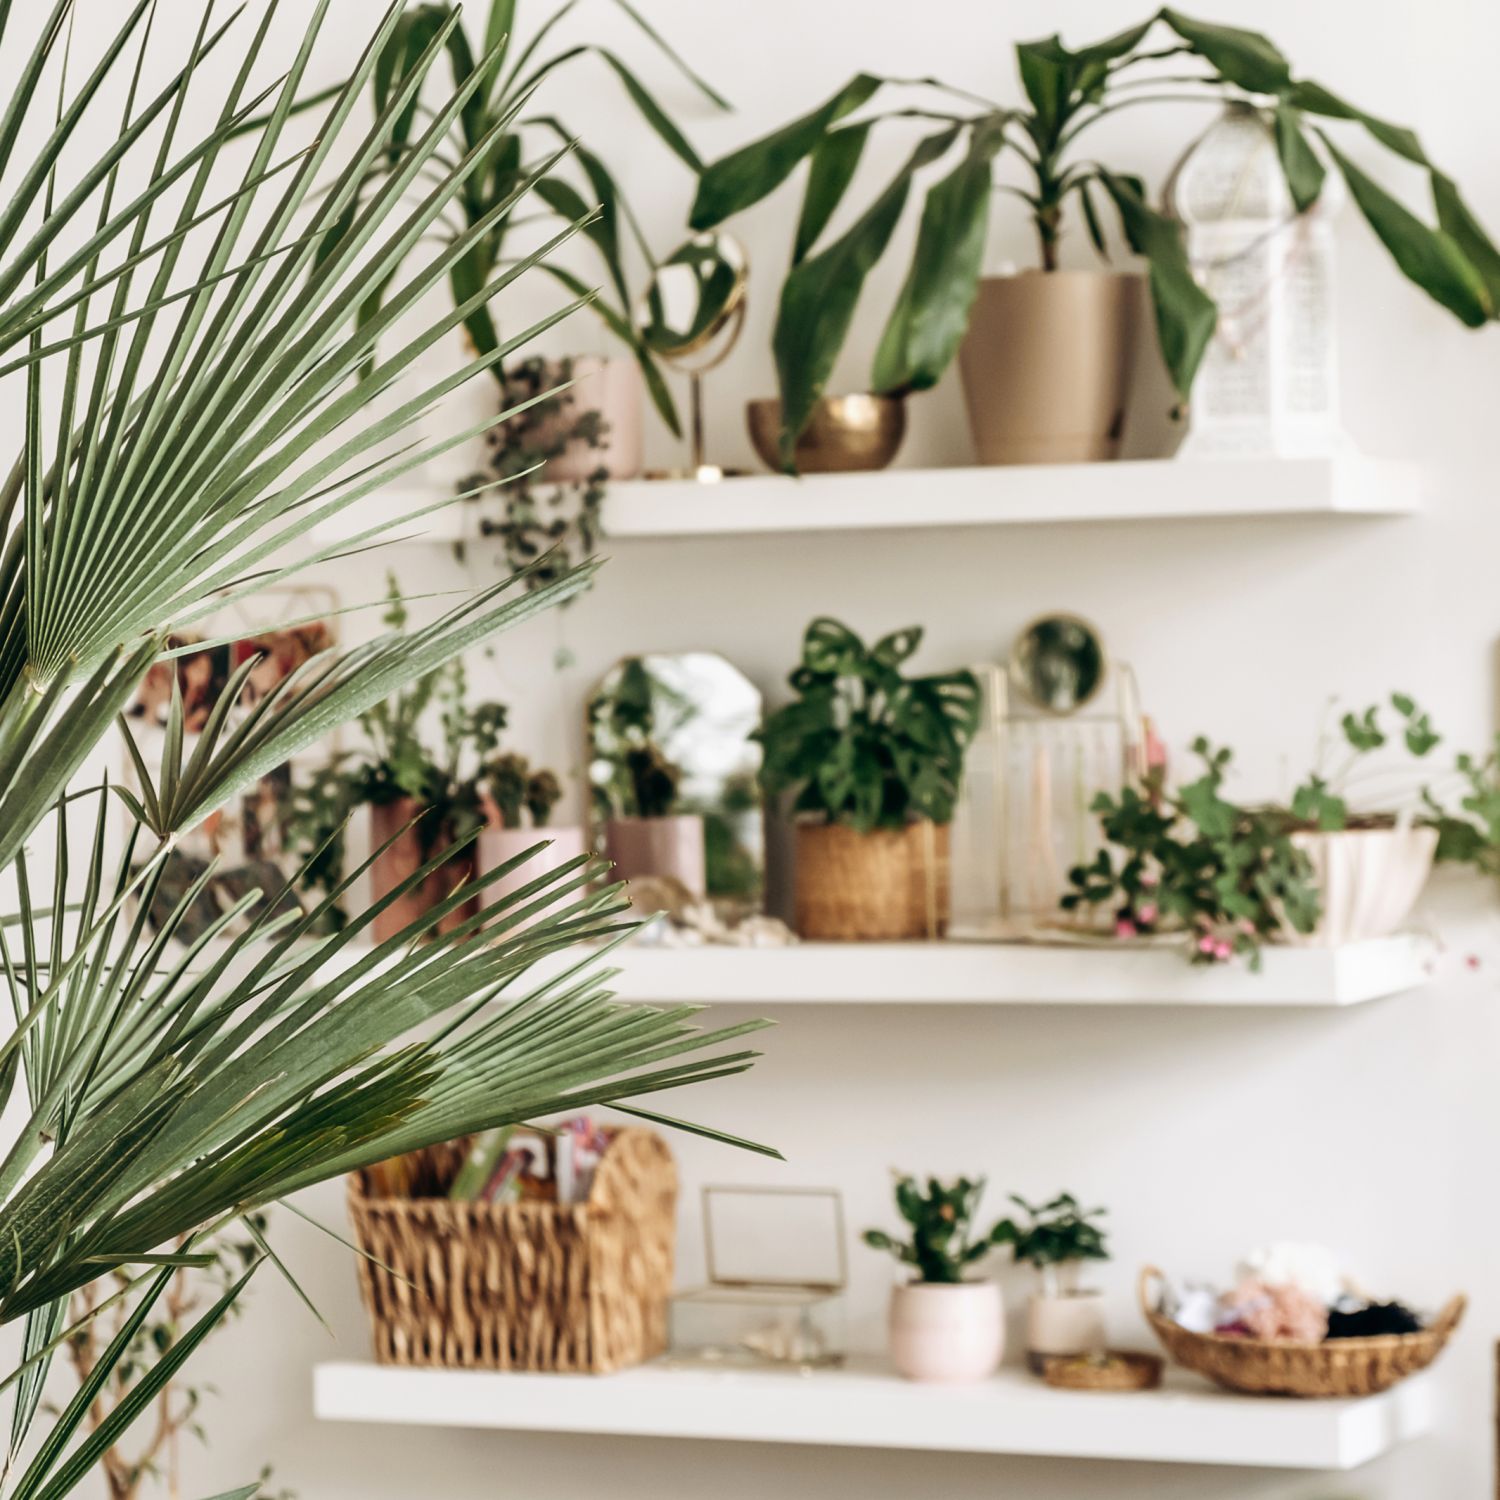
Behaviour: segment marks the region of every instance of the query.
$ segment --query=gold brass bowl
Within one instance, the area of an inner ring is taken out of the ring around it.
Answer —
[[[809,424],[796,443],[795,466],[802,473],[869,471],[888,467],[898,452],[906,431],[905,397],[862,393],[820,399]],[[747,424],[756,453],[769,468],[780,472],[781,402],[775,398],[751,401],[747,405]]]

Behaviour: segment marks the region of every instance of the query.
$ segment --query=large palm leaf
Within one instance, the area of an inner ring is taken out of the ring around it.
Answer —
[[[418,445],[409,432],[453,388],[502,359],[534,329],[441,379],[419,379],[420,360],[551,250],[506,267],[435,322],[418,307],[510,210],[507,198],[427,254],[428,231],[489,157],[514,115],[502,112],[452,161],[440,149],[498,67],[505,40],[437,101],[431,71],[455,35],[450,15],[381,82],[378,118],[361,125],[355,111],[401,20],[399,2],[383,16],[344,86],[319,99],[324,114],[310,147],[289,144],[328,0],[318,0],[290,66],[269,90],[256,86],[278,2],[221,24],[209,0],[176,75],[154,96],[141,87],[154,6],[138,0],[103,47],[100,61],[52,104],[74,0],[57,0],[27,36],[17,89],[0,121],[0,377],[15,383],[24,445],[0,491],[0,867],[13,875],[20,911],[0,932],[0,973],[15,1023],[0,1045],[0,1105],[23,1087],[25,1124],[0,1146],[0,1322],[26,1318],[23,1358],[1,1387],[14,1395],[9,1494],[54,1500],[70,1491],[214,1325],[238,1287],[141,1379],[103,1428],[77,1441],[90,1400],[82,1391],[38,1441],[32,1434],[48,1360],[64,1338],[68,1294],[107,1271],[125,1274],[135,1327],[204,1231],[308,1184],[434,1140],[587,1105],[636,1098],[744,1069],[753,1055],[732,1045],[748,1026],[702,1035],[688,1010],[617,1006],[596,956],[625,930],[626,904],[588,860],[538,877],[439,937],[438,924],[473,893],[463,890],[392,941],[365,947],[373,910],[333,937],[314,938],[321,912],[299,915],[253,893],[187,947],[175,941],[196,886],[153,928],[166,860],[180,835],[295,750],[489,636],[586,585],[587,567],[528,594],[503,580],[422,630],[313,661],[237,720],[238,676],[191,747],[174,702],[161,767],[129,794],[73,783],[174,630],[332,550],[287,553],[315,524],[474,433]],[[187,140],[188,102],[206,56],[232,49],[239,62],[209,131]],[[52,871],[42,900],[27,843],[45,827]],[[103,112],[106,79],[129,71],[123,113]],[[109,856],[108,821],[124,814],[135,826],[122,855]],[[16,46],[19,8],[0,0],[0,47]],[[79,171],[70,165],[84,136],[110,144]],[[147,184],[126,197],[122,166],[145,162]],[[350,329],[374,285],[384,289],[379,313]],[[373,177],[398,131],[400,167]],[[555,160],[515,182],[523,195]],[[419,93],[431,112],[411,128]]]

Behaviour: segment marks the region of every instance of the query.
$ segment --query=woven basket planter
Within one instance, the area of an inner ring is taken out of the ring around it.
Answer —
[[[876,830],[866,834],[837,824],[799,824],[797,828],[795,922],[798,933],[807,940],[868,941],[938,938],[946,932],[949,910],[949,826],[922,821],[900,830]]]
[[[1414,1334],[1326,1340],[1316,1343],[1258,1341],[1241,1336],[1189,1332],[1160,1313],[1151,1287],[1161,1279],[1161,1272],[1149,1266],[1140,1273],[1141,1308],[1160,1342],[1174,1361],[1230,1390],[1246,1393],[1314,1398],[1364,1396],[1381,1392],[1432,1364],[1460,1322],[1466,1303],[1463,1295],[1453,1297],[1430,1327]]]
[[[450,1201],[443,1197],[374,1197],[370,1173],[350,1177],[349,1204],[356,1241],[369,1258],[359,1257],[358,1270],[377,1360],[382,1364],[547,1372],[602,1373],[639,1364],[665,1351],[666,1307],[673,1279],[677,1177],[668,1146],[651,1131],[625,1128],[616,1134],[597,1168],[589,1199],[575,1206],[533,1202],[499,1205]],[[414,1185],[431,1191],[454,1176],[467,1143],[458,1141],[423,1153],[415,1164]]]

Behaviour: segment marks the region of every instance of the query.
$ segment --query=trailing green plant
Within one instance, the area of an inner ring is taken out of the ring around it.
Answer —
[[[1021,1222],[1009,1217],[999,1222],[991,1233],[991,1245],[1011,1246],[1015,1261],[1029,1264],[1045,1274],[1050,1267],[1081,1261],[1110,1259],[1104,1231],[1095,1221],[1107,1214],[1103,1208],[1085,1210],[1073,1195],[1063,1192],[1044,1204],[1034,1206],[1019,1195],[1010,1194],[1009,1199],[1025,1216]]]
[[[895,1203],[900,1216],[910,1228],[910,1237],[902,1241],[879,1229],[865,1230],[862,1241],[869,1247],[892,1254],[902,1265],[913,1267],[918,1281],[928,1284],[957,1284],[965,1280],[965,1271],[990,1251],[993,1232],[975,1236],[972,1223],[985,1187],[985,1180],[960,1177],[948,1183],[929,1176],[924,1187],[915,1177],[898,1174],[895,1185]]]
[[[788,679],[797,697],[770,716],[756,737],[765,751],[759,779],[768,794],[795,793],[792,812],[865,831],[902,828],[915,818],[950,823],[961,787],[965,752],[978,727],[983,704],[975,675],[965,670],[921,677],[905,677],[900,670],[921,645],[923,630],[914,626],[885,636],[870,647],[841,623],[822,616],[807,626],[801,662]]]
[[[602,458],[608,446],[609,428],[598,411],[580,406],[577,387],[572,387],[573,361],[532,358],[511,365],[503,373],[504,406],[520,409],[514,418],[487,434],[488,467],[459,481],[459,493],[488,508],[487,494],[498,485],[499,518],[480,512],[479,535],[500,540],[506,565],[513,569],[531,569],[532,587],[542,587],[596,552],[608,471]],[[546,466],[576,444],[599,453],[599,461],[582,481],[556,482],[547,478]],[[455,544],[460,560],[466,555],[466,543]]]
[[[0,365],[24,431],[0,495],[0,866],[17,908],[0,926],[0,979],[14,1019],[0,1049],[0,1324],[10,1325],[8,1500],[60,1500],[82,1485],[232,1309],[268,1246],[133,1380],[127,1397],[90,1432],[89,1409],[161,1310],[178,1271],[212,1269],[211,1237],[307,1187],[427,1144],[612,1102],[662,1122],[642,1101],[657,1092],[742,1071],[754,1056],[733,1043],[753,1025],[700,1034],[681,1011],[616,1005],[591,956],[568,964],[565,980],[530,975],[538,961],[627,931],[627,904],[584,857],[437,929],[500,873],[482,876],[384,942],[367,946],[375,908],[328,936],[317,932],[344,884],[306,913],[286,911],[251,889],[188,944],[175,939],[198,885],[151,927],[163,871],[180,838],[291,756],[589,583],[589,565],[529,594],[522,579],[497,580],[426,625],[313,658],[243,708],[253,658],[238,668],[191,739],[175,692],[153,768],[120,718],[148,672],[201,620],[350,546],[312,543],[313,528],[482,431],[412,442],[412,430],[448,393],[506,358],[562,311],[438,379],[418,375],[425,356],[574,232],[510,263],[441,317],[420,313],[492,222],[411,258],[497,144],[500,127],[452,162],[444,146],[478,81],[439,95],[393,147],[392,135],[451,41],[451,19],[387,77],[386,107],[366,121],[359,108],[403,14],[383,13],[347,82],[322,96],[310,146],[286,140],[329,6],[313,0],[290,62],[259,96],[275,9],[216,25],[205,3],[195,30],[155,39],[184,53],[174,72],[149,53],[153,0],[135,0],[101,41],[98,65],[61,78],[73,0],[0,8],[0,51],[11,87],[0,131]],[[42,1395],[55,1355],[123,1303],[129,1313],[62,1412],[42,1422]],[[118,720],[137,774],[132,790],[92,781]],[[360,306],[397,265],[378,314],[350,329]],[[72,1315],[73,1294],[103,1283],[93,1311]],[[183,126],[203,103],[213,123],[194,139]],[[387,898],[397,902],[431,874],[432,860]],[[386,357],[374,350],[400,320],[404,341]],[[131,827],[121,849],[108,837],[123,806]],[[481,79],[501,66],[498,46],[480,61]],[[391,528],[377,523],[356,535],[361,547]],[[371,184],[395,148],[402,165]]]
[[[1414,132],[1361,111],[1318,83],[1296,77],[1285,54],[1258,32],[1198,21],[1166,7],[1141,23],[1084,48],[1067,48],[1057,35],[1015,47],[1025,106],[1004,106],[930,79],[919,82],[940,95],[938,104],[869,109],[878,96],[910,83],[861,72],[812,111],[710,165],[702,175],[690,223],[705,230],[756,204],[806,160],[811,162],[772,339],[783,409],[782,457],[787,466],[848,335],[866,277],[891,243],[918,174],[944,163],[949,170],[927,191],[908,271],[878,345],[869,386],[882,393],[920,391],[937,384],[963,337],[981,273],[998,168],[1015,162],[1024,182],[998,185],[1023,203],[1044,270],[1056,269],[1069,215],[1075,211],[1098,254],[1109,255],[1100,208],[1111,205],[1129,248],[1147,261],[1161,350],[1179,397],[1185,403],[1218,320],[1215,304],[1194,279],[1177,224],[1150,205],[1142,179],[1086,155],[1085,140],[1099,123],[1138,105],[1177,102],[1238,104],[1259,111],[1270,122],[1293,204],[1306,213],[1321,196],[1330,161],[1343,174],[1354,201],[1403,274],[1470,327],[1487,323],[1500,303],[1500,254],[1446,175],[1433,165]],[[1427,170],[1437,226],[1425,224],[1342,152],[1325,129],[1331,122],[1357,124],[1394,156]],[[829,226],[850,188],[872,133],[896,120],[918,120],[926,134],[848,228],[830,237]]]
[[[602,820],[614,817],[665,818],[677,808],[683,773],[661,747],[661,735],[685,725],[698,711],[698,706],[653,677],[643,657],[631,657],[622,662],[612,681],[589,703],[590,738],[597,754],[591,778],[596,817]],[[657,722],[662,707],[671,711],[670,725]]]
[[[1126,785],[1117,797],[1102,792],[1092,803],[1108,842],[1091,863],[1074,867],[1060,905],[1074,914],[1110,907],[1117,937],[1126,938],[1176,932],[1187,935],[1193,962],[1213,964],[1240,954],[1259,967],[1261,946],[1289,925],[1298,933],[1309,934],[1317,925],[1321,904],[1308,857],[1293,843],[1291,821],[1283,809],[1243,807],[1229,800],[1222,790],[1232,754],[1199,737],[1192,747],[1204,766],[1200,777],[1177,790],[1169,787],[1160,771],[1149,774],[1139,786]]]
[[[612,334],[629,348],[642,369],[652,401],[675,435],[681,430],[669,389],[638,326],[626,263],[626,243],[632,239],[650,269],[656,258],[604,158],[580,142],[556,110],[557,79],[592,60],[616,79],[646,125],[692,175],[704,165],[684,133],[624,59],[607,47],[587,42],[557,45],[552,33],[575,3],[559,6],[526,37],[519,27],[520,0],[491,0],[480,40],[470,35],[455,3],[415,3],[398,19],[370,79],[376,113],[385,112],[412,64],[438,38],[447,50],[454,86],[464,92],[463,108],[445,124],[444,150],[461,159],[478,156],[478,168],[466,177],[437,231],[455,237],[477,230],[449,273],[454,304],[465,308],[463,323],[474,348],[482,357],[500,349],[501,339],[492,308],[473,296],[515,256],[512,241],[539,217],[582,224],[608,278],[611,294],[595,293],[574,273],[555,263],[541,266],[572,296],[592,295],[591,305]],[[729,103],[687,64],[629,0],[612,0],[650,45],[708,104],[725,111]],[[379,170],[389,179],[405,174],[410,146],[428,117],[422,89],[392,122]],[[376,283],[359,314],[365,322],[377,317],[386,298],[386,284]],[[509,404],[503,364],[491,367]]]
[[[1341,747],[1345,753],[1341,764],[1331,770],[1325,767],[1329,746],[1320,742],[1317,766],[1293,792],[1289,810],[1294,821],[1327,832],[1340,831],[1352,826],[1348,799],[1353,771],[1364,758],[1386,748],[1391,739],[1379,704],[1366,708],[1362,713],[1346,712],[1340,719]],[[1418,760],[1427,756],[1441,743],[1441,737],[1434,729],[1429,717],[1408,694],[1392,693],[1388,702],[1400,720],[1399,737],[1407,752]],[[1373,815],[1354,815],[1354,823],[1390,821],[1394,815],[1383,811]]]
[[[503,826],[512,829],[521,828],[523,808],[530,816],[533,826],[539,829],[547,826],[553,811],[563,794],[561,782],[554,772],[544,769],[533,770],[528,759],[516,753],[507,753],[492,760],[483,769],[481,781],[497,809]]]

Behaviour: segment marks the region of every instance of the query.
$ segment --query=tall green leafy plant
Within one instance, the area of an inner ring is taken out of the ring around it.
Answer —
[[[452,200],[454,222],[437,225],[438,233],[457,238],[463,229],[484,225],[448,273],[455,304],[466,306],[463,326],[481,356],[500,348],[501,338],[493,312],[485,300],[469,306],[472,298],[513,257],[527,221],[541,215],[567,224],[587,220],[584,234],[599,256],[611,290],[593,295],[591,305],[612,333],[629,347],[639,362],[654,404],[675,435],[681,430],[669,389],[636,322],[626,255],[630,240],[653,269],[656,258],[603,156],[581,143],[557,111],[558,80],[593,62],[614,78],[647,127],[689,172],[698,174],[704,165],[680,127],[619,53],[594,43],[556,44],[553,30],[575,7],[577,0],[559,6],[528,37],[521,31],[519,0],[490,0],[481,43],[468,32],[455,3],[414,4],[398,21],[370,78],[375,107],[384,111],[411,64],[439,35],[448,52],[454,86],[469,89],[464,106],[448,127],[448,148],[461,156],[483,144],[482,160]],[[714,108],[729,109],[727,101],[686,63],[629,0],[613,0],[649,44]],[[381,170],[398,175],[424,117],[421,91],[394,119]],[[543,270],[576,297],[590,292],[586,284],[559,264],[544,264]],[[378,315],[386,289],[377,283],[361,314],[366,321]],[[504,388],[504,369],[498,362],[492,369]]]
[[[878,1228],[865,1231],[862,1239],[867,1246],[892,1254],[900,1264],[913,1268],[916,1280],[925,1284],[958,1284],[965,1280],[968,1269],[990,1252],[993,1233],[975,1235],[973,1223],[986,1182],[962,1177],[946,1182],[931,1176],[924,1186],[917,1178],[898,1174],[895,1185],[895,1206],[909,1229],[909,1238],[901,1240]]]
[[[864,831],[901,828],[914,819],[951,822],[961,784],[965,752],[978,727],[983,700],[973,673],[960,671],[922,677],[905,677],[900,668],[919,648],[923,632],[915,626],[890,634],[869,647],[846,626],[823,616],[807,626],[801,662],[788,679],[797,697],[770,716],[757,737],[764,748],[761,783],[773,795],[794,791],[793,812]]]
[[[1145,21],[1091,45],[1071,50],[1055,35],[1014,49],[1025,105],[1004,106],[931,81],[942,97],[935,107],[866,108],[903,82],[861,72],[815,109],[714,163],[703,173],[690,221],[706,230],[759,202],[806,160],[810,165],[773,338],[784,420],[782,455],[787,465],[847,339],[865,279],[887,251],[919,174],[942,163],[947,170],[925,195],[912,260],[876,351],[870,388],[886,394],[925,390],[942,377],[965,331],[980,276],[995,191],[1013,193],[1025,207],[1043,269],[1055,270],[1069,214],[1077,214],[1098,253],[1108,254],[1102,210],[1112,208],[1129,248],[1146,259],[1162,353],[1180,398],[1186,401],[1217,321],[1217,308],[1192,275],[1177,224],[1149,204],[1143,181],[1087,154],[1094,127],[1124,109],[1161,102],[1238,103],[1267,113],[1295,209],[1306,212],[1319,200],[1330,161],[1343,174],[1356,203],[1402,273],[1471,328],[1492,320],[1500,303],[1500,253],[1445,174],[1431,162],[1415,133],[1360,110],[1318,83],[1296,77],[1286,55],[1259,33],[1198,21],[1166,7]],[[1358,125],[1388,152],[1427,171],[1436,225],[1425,224],[1343,152],[1326,129],[1333,122]],[[876,127],[915,118],[927,132],[849,227],[829,233]],[[996,169],[1015,163],[1022,183],[996,184]]]
[[[410,429],[451,390],[491,368],[555,316],[372,414],[421,356],[530,269],[544,251],[505,266],[438,319],[415,310],[512,206],[508,197],[428,254],[417,250],[509,128],[499,120],[456,159],[445,154],[453,126],[502,57],[498,46],[401,139],[399,166],[368,186],[455,30],[451,17],[402,63],[373,122],[356,124],[358,107],[402,20],[399,5],[383,13],[347,82],[327,98],[309,146],[287,132],[329,4],[309,3],[305,33],[274,84],[257,87],[277,6],[216,25],[206,6],[176,74],[148,87],[148,0],[128,8],[92,70],[58,85],[73,0],[56,0],[42,12],[0,4],[0,47],[14,85],[0,120],[0,366],[25,430],[0,496],[0,864],[19,908],[0,930],[0,970],[14,1023],[0,1043],[0,1105],[10,1109],[0,1148],[0,1322],[22,1325],[18,1363],[0,1382],[12,1405],[7,1468],[12,1500],[58,1500],[78,1487],[232,1307],[253,1265],[185,1329],[92,1433],[85,1420],[99,1390],[136,1346],[178,1270],[213,1263],[204,1237],[318,1181],[434,1141],[612,1101],[659,1119],[633,1099],[747,1067],[740,1026],[702,1035],[686,1011],[615,1006],[591,953],[537,979],[536,960],[621,934],[624,903],[587,858],[538,877],[441,935],[436,928],[473,887],[384,943],[364,946],[380,904],[332,936],[314,937],[325,910],[278,912],[254,890],[188,945],[173,942],[193,888],[154,931],[147,919],[175,843],[238,791],[312,742],[588,583],[584,567],[531,594],[501,580],[425,626],[310,660],[245,711],[236,711],[253,661],[235,673],[192,742],[175,698],[156,768],[138,755],[132,794],[81,773],[177,630],[346,546],[308,546],[313,527],[497,421],[424,445]],[[73,1292],[122,1273],[82,1326],[125,1300],[130,1311],[75,1396],[53,1420],[38,1420],[50,1360],[82,1327],[67,1312]],[[234,64],[208,94],[199,74],[215,52]],[[380,313],[348,331],[374,285],[386,287]],[[107,836],[122,804],[132,828],[121,850]],[[189,101],[212,112],[203,134],[188,131]]]

